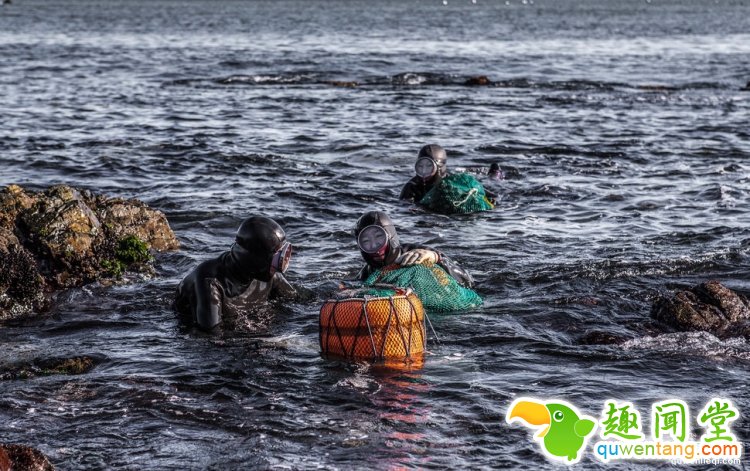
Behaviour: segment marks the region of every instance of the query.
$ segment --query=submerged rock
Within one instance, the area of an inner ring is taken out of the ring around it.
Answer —
[[[605,331],[595,330],[588,332],[576,339],[576,344],[581,345],[614,345],[621,344],[631,339],[630,337]]]
[[[358,82],[354,81],[329,81],[325,83],[335,87],[348,88],[356,88],[359,84]]]
[[[488,86],[494,84],[487,76],[481,75],[482,76],[477,76],[467,79],[464,83],[465,86]]]
[[[654,303],[651,313],[653,318],[680,331],[703,331],[711,333],[721,338],[740,336],[750,337],[750,303],[746,297],[725,287],[718,282],[713,280],[698,285],[688,290],[680,291],[670,296],[662,297]]]
[[[89,356],[79,356],[68,358],[60,358],[38,359],[28,364],[18,364],[0,369],[0,380],[9,380],[28,379],[40,376],[61,375],[77,375],[87,373],[103,360],[102,359]]]
[[[52,471],[55,469],[47,457],[40,451],[28,446],[13,444],[0,444],[0,471]],[[9,465],[7,467],[3,466],[5,462]]]
[[[151,250],[161,251],[177,249],[179,244],[163,213],[149,207],[140,201],[106,197],[63,185],[54,186],[42,192],[27,191],[16,185],[11,185],[0,190],[0,319],[16,318],[43,309],[50,291],[56,288],[76,287],[90,282],[118,278],[127,270],[140,273],[153,273]]]

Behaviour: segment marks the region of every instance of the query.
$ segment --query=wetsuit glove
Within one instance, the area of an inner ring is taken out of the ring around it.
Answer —
[[[419,264],[436,264],[439,260],[439,256],[435,251],[424,249],[415,249],[404,253],[396,259],[396,263],[403,266],[409,266]]]

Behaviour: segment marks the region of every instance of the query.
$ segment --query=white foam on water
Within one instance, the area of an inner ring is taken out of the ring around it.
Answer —
[[[685,332],[664,334],[639,338],[627,341],[622,346],[624,350],[631,351],[653,350],[671,353],[697,355],[718,359],[736,358],[741,359],[750,359],[750,344],[743,338],[733,338],[722,340],[707,332]]]

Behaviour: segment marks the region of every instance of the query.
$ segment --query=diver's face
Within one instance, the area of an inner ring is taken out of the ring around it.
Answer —
[[[388,236],[384,228],[376,225],[372,225],[363,229],[358,236],[358,243],[360,250],[375,259],[383,260],[388,246]]]
[[[438,166],[436,161],[428,157],[423,157],[418,159],[415,165],[415,173],[421,178],[426,181],[432,178],[437,174],[438,170]]]

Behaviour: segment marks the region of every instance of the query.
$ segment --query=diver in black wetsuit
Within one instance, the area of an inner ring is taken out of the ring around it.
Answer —
[[[396,230],[390,218],[386,213],[378,211],[369,211],[359,218],[355,227],[354,232],[361,254],[367,264],[359,272],[358,279],[364,280],[375,270],[395,263],[403,266],[407,266],[425,263],[435,263],[443,268],[458,282],[465,287],[470,288],[475,284],[472,276],[444,254],[426,246],[413,244],[400,244]]]
[[[417,160],[415,167],[416,175],[407,182],[402,189],[399,199],[403,200],[407,200],[418,203],[431,188],[437,184],[448,175],[447,162],[447,155],[444,149],[440,145],[433,144],[423,146],[418,153]]]
[[[444,148],[435,144],[422,146],[418,154],[415,169],[416,175],[409,180],[403,187],[399,197],[400,200],[407,200],[415,203],[419,203],[428,191],[440,183],[442,179],[448,176],[447,159],[447,154]],[[504,176],[497,163],[493,163],[490,168],[488,175],[493,179],[502,179]],[[488,191],[485,187],[485,193],[490,201],[494,203],[497,196],[495,193]]]
[[[240,314],[248,312],[271,296],[294,297],[297,292],[282,275],[289,263],[292,247],[287,241],[283,229],[273,220],[266,217],[254,216],[243,221],[237,232],[235,242],[230,249],[216,258],[203,262],[182,280],[177,289],[177,296],[174,303],[174,309],[184,316],[189,323],[196,323],[201,329],[210,330],[220,324],[223,317],[228,316],[235,318]]]

